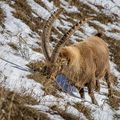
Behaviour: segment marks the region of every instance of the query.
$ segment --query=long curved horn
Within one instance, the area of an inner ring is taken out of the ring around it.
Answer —
[[[51,32],[52,25],[54,22],[58,17],[63,10],[61,7],[60,9],[59,9],[52,14],[50,18],[46,21],[43,31],[42,38],[42,47],[43,53],[45,56],[47,62],[50,62],[50,48],[49,43],[50,39],[49,41]]]
[[[64,45],[66,42],[71,36],[72,35],[73,35],[75,31],[79,29],[81,25],[92,19],[92,17],[88,18],[85,18],[81,21],[77,23],[64,34],[64,35],[60,40],[54,49],[51,56],[51,63],[57,62],[56,61],[58,57],[59,53],[61,47],[64,46]]]

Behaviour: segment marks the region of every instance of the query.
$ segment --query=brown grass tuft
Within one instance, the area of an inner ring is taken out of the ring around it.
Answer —
[[[116,114],[113,116],[114,120],[120,120],[120,114]]]
[[[112,84],[115,85],[117,82],[117,77],[111,74],[110,79]]]
[[[33,70],[31,71],[35,71],[29,75],[28,76],[29,79],[33,79],[38,82],[42,84],[44,87],[44,91],[45,89],[46,94],[51,94],[57,97],[59,97],[59,95],[57,93],[57,88],[54,80],[52,80],[48,77],[51,77],[47,75],[48,74],[43,73],[42,68],[44,67],[44,63],[41,61],[37,61],[35,62],[36,61],[29,63],[27,66]]]
[[[119,110],[120,102],[120,91],[116,90],[117,89],[112,88],[113,94],[113,96],[110,96],[108,100],[108,104],[114,109],[117,110]]]
[[[28,5],[26,0],[17,0],[14,2],[16,3],[10,6],[12,7],[17,11],[13,12],[13,14],[16,18],[20,19],[28,25],[31,29],[32,30],[38,33],[39,35],[40,33],[41,32],[37,29],[42,29],[43,25],[44,24],[40,21],[43,19],[33,16],[33,12],[30,6]]]
[[[79,117],[76,116],[70,113],[67,113],[66,111],[59,108],[57,107],[59,106],[54,105],[56,106],[52,106],[51,108],[52,110],[57,112],[57,114],[58,114],[66,120],[80,120]]]
[[[74,107],[79,111],[83,113],[86,117],[88,120],[93,120],[92,114],[91,113],[91,109],[85,106],[83,105],[85,104],[79,103],[75,103]]]
[[[18,50],[18,49],[17,45],[11,42],[7,44],[13,49],[16,50]]]
[[[116,96],[120,97],[120,91],[113,89],[113,94]]]
[[[27,105],[31,105],[39,103],[34,99],[29,96],[22,96],[16,93],[12,92],[8,91],[10,90],[5,90],[5,89],[0,87],[0,120],[50,120],[48,116],[47,115],[47,114],[40,112],[32,108],[27,106]]]
[[[46,9],[46,7],[43,2],[42,0],[34,0],[37,4],[38,2],[38,4]]]
[[[111,57],[111,61],[115,63],[117,66],[116,68],[118,68],[116,69],[120,71],[120,53],[119,55],[120,51],[120,46],[119,48],[120,44],[120,41],[118,40],[116,40],[112,38],[108,37],[105,35],[102,36],[102,38],[111,46],[109,46],[111,54],[112,52]]]
[[[3,23],[4,19],[5,15],[4,17],[4,13],[2,9],[0,7],[0,25]]]
[[[42,53],[42,49],[40,48],[33,48],[32,50],[39,53]]]
[[[44,63],[41,61],[34,61],[30,62],[30,63],[25,66],[28,66],[32,71],[36,72],[40,72],[44,66]]]
[[[116,110],[119,110],[120,102],[119,103],[120,99],[120,98],[115,96],[112,96],[111,98],[110,96],[108,102],[110,106]]]

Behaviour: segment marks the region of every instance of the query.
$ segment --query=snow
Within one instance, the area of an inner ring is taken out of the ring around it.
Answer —
[[[119,38],[120,34],[120,33],[116,32],[115,33],[111,32],[108,32],[114,29],[118,30],[119,32],[120,28],[118,25],[108,23],[107,25],[106,25],[94,20],[94,21],[91,22],[99,26],[104,29],[105,34],[106,32],[106,36],[107,36],[114,39],[119,40],[120,40],[120,36]]]
[[[93,35],[98,32],[92,27],[90,27],[87,23],[85,24],[81,27],[83,30],[85,34],[86,32],[87,37],[91,36],[92,33]]]
[[[117,14],[120,18],[120,10],[119,9],[120,5],[120,1],[119,0],[115,0],[113,3],[113,0],[89,0],[83,1],[85,0],[79,0],[82,1],[84,3],[88,4],[90,7],[98,12],[97,7],[96,9],[94,5],[99,5],[103,7],[104,8],[103,11],[104,12],[109,15],[112,13]]]
[[[47,1],[49,0],[42,0],[42,1],[45,5],[49,11],[52,11],[56,10],[56,7],[54,6],[52,1],[50,2]]]
[[[106,103],[107,96],[106,95],[108,92],[107,86],[102,84],[104,81],[101,80],[101,88],[100,93],[96,92],[95,91],[95,96],[98,102],[99,106],[93,105],[91,102],[90,96],[88,94],[87,89],[85,89],[85,99],[81,99],[73,97],[66,93],[62,92],[57,93],[62,97],[58,98],[52,95],[45,95],[45,93],[43,89],[44,87],[39,83],[31,79],[26,78],[28,77],[26,76],[30,74],[30,71],[26,64],[33,60],[43,60],[44,58],[43,54],[35,52],[31,49],[33,48],[40,47],[35,43],[40,40],[40,37],[35,33],[23,22],[19,19],[15,18],[12,14],[13,13],[11,12],[16,11],[8,5],[8,4],[4,2],[0,2],[0,6],[4,11],[5,15],[6,15],[4,24],[5,28],[0,27],[0,83],[7,88],[14,91],[21,93],[29,94],[31,95],[40,101],[38,105],[31,106],[48,114],[51,119],[54,120],[65,120],[59,115],[51,115],[53,114],[46,112],[49,111],[54,112],[49,108],[55,105],[59,106],[61,109],[65,110],[65,106],[69,103],[69,105],[66,110],[68,112],[80,117],[80,119],[86,120],[86,118],[84,114],[80,112],[74,107],[71,105],[73,105],[80,102],[92,110],[92,114],[95,120],[111,120],[113,119],[113,115],[116,113],[120,114],[120,110],[116,111],[113,111],[110,106]],[[48,0],[42,0],[43,4],[47,7],[45,8],[41,6],[33,0],[27,0],[28,3],[31,7],[33,11],[33,14],[40,17],[45,20],[47,20],[50,16],[57,8],[58,7],[55,7],[53,2],[49,2]],[[119,40],[120,33],[116,33],[108,32],[109,31],[115,28],[115,29],[120,30],[120,24],[117,22],[113,24],[110,23],[106,24],[106,25],[94,20],[95,21],[90,21],[101,27],[105,29],[106,35],[117,40]],[[74,42],[78,39],[84,39],[93,34],[97,32],[94,28],[90,26],[87,23],[80,27],[83,29],[84,33],[77,31],[75,33],[70,39]],[[95,4],[100,5],[102,5],[104,8],[107,3],[109,4],[108,9],[113,8],[109,12],[118,14],[120,18],[120,14],[119,5],[120,1],[116,0],[113,2],[110,0],[97,0]],[[61,17],[65,19],[57,20],[56,21],[53,25],[56,29],[58,27],[67,30],[72,26],[72,23],[66,21],[67,17],[69,17],[62,14]],[[78,13],[80,12],[78,8],[74,6],[70,6],[68,2],[64,0],[60,0],[60,1],[62,5],[61,6],[69,13]],[[110,62],[112,74],[116,76],[118,80],[117,86],[113,86],[116,87],[114,88],[120,90],[120,72],[116,70],[116,65],[112,62]],[[87,1],[79,0],[85,2],[85,4],[88,4],[94,9],[98,12],[100,12],[98,8],[93,5],[95,1],[89,0],[85,0]],[[14,50],[7,44],[11,42],[14,43],[20,49],[17,51]],[[23,57],[25,56],[29,56],[27,58]],[[104,10],[106,13],[106,8]],[[112,6],[116,6],[114,7],[112,8]]]
[[[32,32],[29,27],[20,20],[13,17],[11,12],[15,10],[13,9],[3,2],[0,2],[0,5],[1,7],[4,11],[6,16],[5,23],[4,22],[5,27],[4,32],[8,31],[9,31],[9,33],[8,35],[6,34],[5,33],[2,35],[1,33],[0,36],[2,36],[2,39],[0,39],[1,42],[4,41],[4,45],[3,43],[0,47],[0,68],[2,76],[8,77],[5,79],[2,80],[4,81],[1,81],[5,87],[11,89],[9,90],[14,90],[18,92],[22,92],[24,90],[27,94],[31,94],[32,91],[33,93],[33,97],[34,95],[37,99],[43,95],[44,95],[44,91],[42,89],[42,85],[41,85],[37,83],[33,80],[27,79],[26,75],[30,74],[29,71],[29,70],[25,65],[30,62],[20,56],[22,55],[18,54],[16,56],[16,52],[11,49],[7,44],[8,42],[12,42],[12,39],[14,38],[14,40],[13,42],[16,42],[16,44],[19,40],[16,34],[20,33],[23,35],[27,35],[28,37],[28,33],[32,33]],[[35,54],[32,50],[31,53],[31,60],[36,59],[36,60],[42,58],[43,55],[35,55]],[[29,47],[28,49],[30,49]],[[28,52],[27,54],[29,54]],[[6,36],[7,35],[7,38]],[[29,37],[28,38],[29,40]],[[31,39],[32,41],[32,38]],[[12,64],[13,63],[15,64]]]
[[[64,0],[60,0],[62,4],[62,7],[69,13],[79,13],[80,12],[75,6],[71,6],[69,3]]]
[[[120,37],[120,33],[115,32],[117,33],[108,32],[106,33],[108,37],[118,40],[120,40],[120,39],[119,35]]]
[[[27,0],[28,4],[29,5],[30,5],[32,10],[40,17],[45,20],[49,18],[50,17],[50,13],[44,8],[38,4],[33,0]]]
[[[98,8],[93,5],[95,3],[92,1],[88,1],[90,0],[86,1],[88,0],[79,0],[82,2],[86,4],[91,7],[91,8],[97,12],[100,12]],[[90,4],[91,3],[93,4]]]
[[[81,120],[87,120],[87,118],[83,115],[85,114],[81,113],[76,109],[72,106],[68,106],[67,109],[67,113],[69,113],[73,114],[73,110],[74,111],[74,115],[78,117],[80,117]]]

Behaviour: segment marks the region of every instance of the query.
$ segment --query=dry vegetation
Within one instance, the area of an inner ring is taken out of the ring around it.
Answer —
[[[64,118],[66,120],[80,120],[79,117],[76,116],[70,113],[66,113],[68,112],[59,108],[57,107],[59,106],[52,106],[51,108],[52,110],[57,112],[58,115],[59,113],[60,117],[61,115],[63,119]]]
[[[7,44],[13,49],[17,51],[18,49],[17,45],[11,42]]]
[[[39,53],[42,53],[42,49],[40,48],[33,48],[33,50]]]
[[[11,5],[16,11],[13,13],[15,17],[20,19],[28,25],[31,29],[32,30],[38,33],[39,34],[40,34],[39,29],[42,29],[43,25],[42,21],[44,20],[40,19],[42,18],[34,17],[32,13],[33,13],[30,6],[28,5],[26,0],[16,0],[15,3],[16,4]]]
[[[37,4],[38,2],[38,4],[46,9],[47,9],[42,0],[34,0]]]
[[[120,118],[120,114],[115,114],[113,117],[114,120],[119,120]]]
[[[0,87],[0,120],[50,120],[48,116],[44,113],[36,110],[28,106],[29,105],[39,104],[38,103],[35,99],[32,98],[28,95],[21,96],[21,95],[17,93],[11,92],[8,90],[3,89],[5,88]]]
[[[120,53],[119,55],[120,51],[120,41],[118,40],[113,39],[113,38],[106,37],[105,36],[106,40],[110,46],[110,52],[113,54],[111,55],[113,59],[111,59],[117,66],[117,70],[119,70],[120,72]]]
[[[88,120],[94,120],[91,113],[91,109],[85,106],[84,104],[80,103],[76,103],[74,106],[76,109],[84,114]]]
[[[4,19],[5,15],[4,17],[4,13],[2,9],[0,7],[0,25],[3,23]]]
[[[40,83],[44,86],[44,91],[45,89],[46,94],[51,94],[57,97],[59,97],[58,93],[57,95],[57,91],[58,91],[56,86],[55,81],[54,81],[48,78],[51,77],[46,74],[48,73],[43,73],[42,68],[44,67],[44,63],[41,61],[34,61],[30,63],[27,65],[30,69],[31,68],[32,71],[35,71],[29,75],[28,76],[29,79],[33,79]]]
[[[108,105],[109,103],[111,107],[116,110],[119,110],[120,102],[120,91],[113,89],[113,96],[109,97],[108,101]]]

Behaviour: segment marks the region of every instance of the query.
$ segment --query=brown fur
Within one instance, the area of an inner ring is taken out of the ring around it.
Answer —
[[[68,63],[64,68],[62,72],[68,76],[69,76],[70,82],[74,84],[75,86],[81,90],[86,84],[88,86],[88,88],[92,89],[93,85],[96,86],[96,83],[98,83],[98,81],[96,82],[96,81],[104,77],[107,72],[108,76],[110,72],[109,67],[109,51],[106,43],[100,38],[96,36],[91,36],[93,37],[90,37],[86,40],[82,42],[77,43],[73,45],[64,47],[61,49],[60,56],[68,61]],[[93,100],[94,103],[97,103],[95,102],[97,101]],[[108,86],[110,87],[110,82]]]

